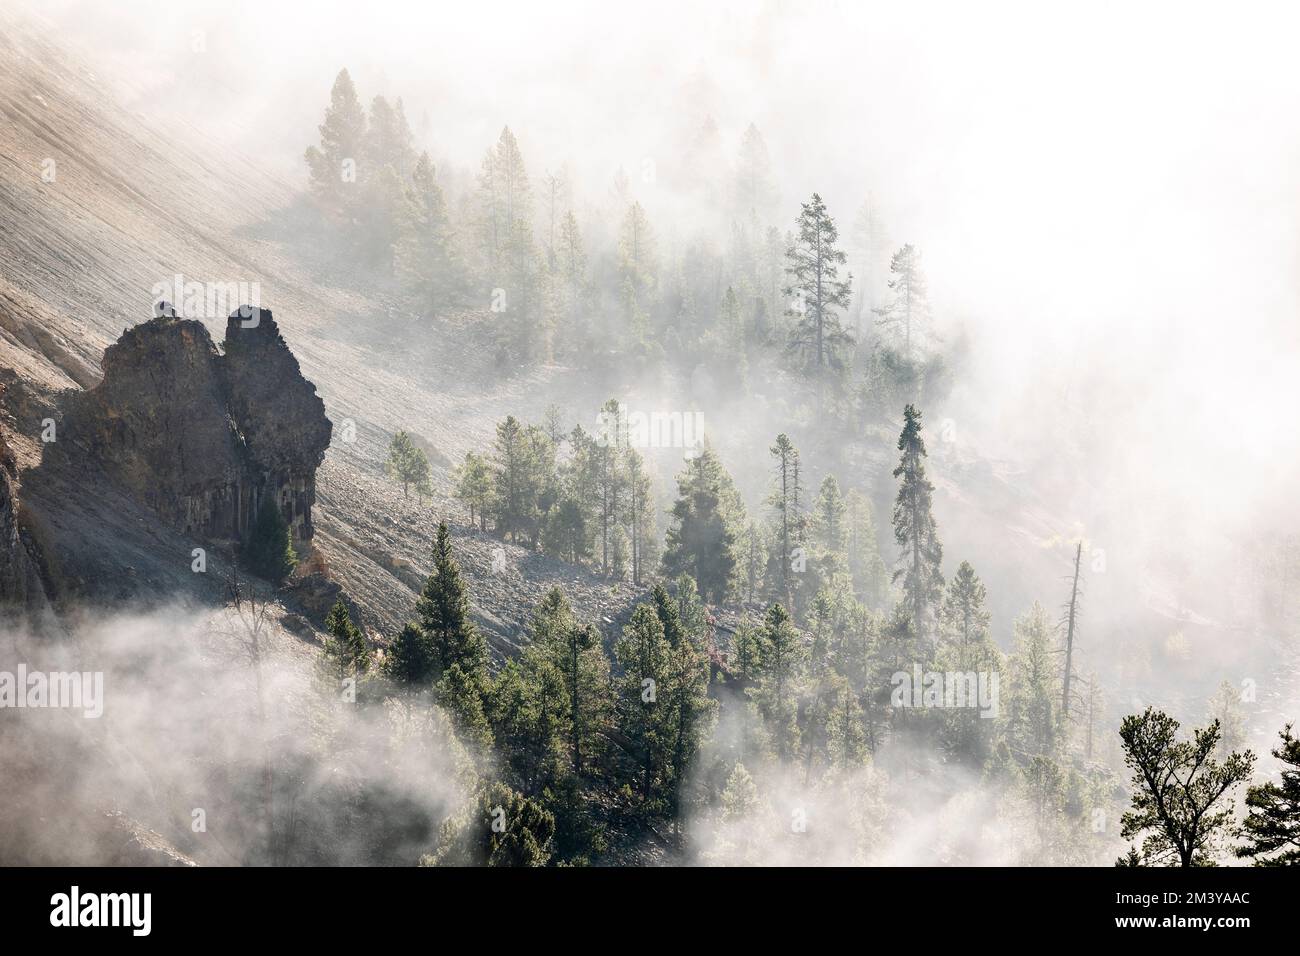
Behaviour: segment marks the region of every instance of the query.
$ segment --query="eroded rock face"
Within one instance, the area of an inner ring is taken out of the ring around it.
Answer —
[[[35,547],[21,527],[17,489],[17,470],[3,435],[0,433],[0,605],[15,605],[30,608],[38,608],[44,605],[46,599],[37,561],[33,554]]]
[[[63,422],[70,444],[93,457],[107,473],[176,528],[200,538],[231,545],[245,541],[264,495],[274,494],[300,546],[312,538],[311,510],[315,499],[314,477],[330,441],[332,427],[313,385],[302,376],[299,365],[282,338],[269,309],[230,316],[224,354],[219,353],[202,322],[161,316],[130,329],[104,353],[102,383],[75,398]]]

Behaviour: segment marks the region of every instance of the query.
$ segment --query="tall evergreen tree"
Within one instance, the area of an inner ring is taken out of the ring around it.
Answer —
[[[342,209],[349,195],[356,197],[355,166],[362,162],[366,129],[366,117],[354,84],[347,70],[343,68],[336,77],[331,92],[331,102],[319,127],[320,145],[307,148],[306,160],[310,169],[312,187],[317,195]]]
[[[901,549],[900,561],[902,565],[893,578],[902,581],[905,600],[911,614],[915,635],[925,640],[930,634],[931,620],[943,587],[941,568],[942,550],[931,508],[932,485],[926,477],[924,462],[926,451],[922,436],[921,413],[910,403],[904,410],[905,423],[896,446],[902,455],[892,475],[901,480],[893,515],[895,538]]]
[[[891,279],[886,283],[893,296],[892,301],[876,310],[879,325],[902,330],[904,358],[911,359],[914,335],[929,317],[927,283],[921,270],[919,252],[908,243],[898,250],[892,258],[890,266]]]
[[[437,182],[434,167],[426,151],[417,160],[410,175],[411,183],[407,192],[409,232],[400,242],[397,251],[398,266],[405,285],[414,299],[431,316],[443,315],[462,298],[458,258],[448,212],[442,190]]]
[[[452,551],[451,540],[445,521],[438,526],[433,549],[434,566],[415,605],[420,628],[430,641],[433,657],[434,676],[437,680],[454,665],[458,665],[466,676],[482,687],[486,681],[488,659],[486,641],[470,619],[470,605],[466,586]]]
[[[757,687],[752,692],[771,734],[778,757],[785,759],[795,753],[799,746],[798,710],[796,681],[806,655],[798,632],[784,607],[774,603],[767,611],[762,628],[762,676]]]
[[[651,605],[638,605],[615,646],[615,657],[623,672],[619,685],[619,713],[624,735],[631,741],[638,759],[642,796],[649,810],[662,799],[669,772],[668,759],[672,742],[672,714],[662,697],[669,685],[669,669],[671,650],[658,617]]]
[[[789,281],[784,293],[795,303],[789,313],[794,322],[789,346],[800,354],[806,371],[821,375],[826,369],[841,369],[845,353],[852,343],[852,336],[842,326],[838,312],[850,306],[851,274],[841,281],[838,270],[846,261],[845,254],[836,247],[839,233],[820,196],[814,193],[809,203],[802,204],[802,210],[797,222],[798,234],[788,250],[786,271]]]
[[[774,462],[773,489],[768,499],[773,511],[773,536],[779,548],[777,567],[782,598],[787,606],[793,606],[795,587],[792,575],[796,566],[796,560],[803,559],[802,548],[804,524],[799,452],[783,432],[770,449]]]
[[[737,561],[735,532],[727,513],[729,496],[735,491],[730,478],[715,452],[706,445],[698,455],[688,461],[678,480],[678,499],[670,510],[673,522],[667,532],[663,566],[668,575],[688,574],[693,578],[705,599],[720,603],[732,592]]]

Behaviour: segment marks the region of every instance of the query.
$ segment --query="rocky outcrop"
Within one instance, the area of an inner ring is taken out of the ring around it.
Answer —
[[[11,605],[32,609],[44,606],[46,599],[35,543],[20,521],[16,464],[2,434],[0,434],[0,605]]]
[[[64,434],[56,445],[93,458],[108,476],[182,532],[217,543],[238,544],[245,541],[265,495],[273,495],[291,525],[296,543],[304,546],[312,536],[311,510],[315,499],[315,473],[329,444],[332,428],[313,384],[305,379],[268,310],[252,309],[231,314],[222,353],[216,348],[202,322],[163,315],[129,329],[104,353],[102,383],[73,398],[63,420]]]

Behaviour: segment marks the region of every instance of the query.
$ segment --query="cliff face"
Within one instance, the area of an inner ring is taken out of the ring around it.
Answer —
[[[38,562],[34,555],[35,545],[24,532],[19,519],[19,507],[17,491],[17,470],[3,435],[0,433],[0,604],[10,604],[31,609],[44,606],[45,595]]]
[[[217,350],[202,322],[160,316],[128,330],[104,352],[102,383],[74,398],[64,420],[68,444],[95,459],[108,475],[181,532],[226,545],[245,541],[265,494],[275,496],[299,546],[312,537],[311,509],[315,499],[315,473],[329,444],[332,429],[322,402],[283,340],[269,310],[256,310],[245,320],[237,311],[229,320],[223,354]]]

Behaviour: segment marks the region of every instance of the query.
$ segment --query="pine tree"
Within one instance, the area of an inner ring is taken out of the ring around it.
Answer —
[[[867,743],[864,729],[863,712],[857,696],[847,679],[835,674],[830,680],[827,692],[828,706],[826,715],[827,749],[832,766],[839,770],[851,770],[861,765],[867,756]]]
[[[319,147],[309,147],[305,155],[310,169],[312,189],[322,198],[343,209],[348,195],[355,197],[355,176],[349,176],[349,169],[344,163],[356,164],[362,162],[366,129],[366,116],[348,70],[342,69],[336,77],[331,92],[331,103],[319,128],[321,140]]]
[[[706,600],[723,601],[732,591],[737,560],[735,532],[727,510],[736,506],[730,500],[734,494],[734,487],[721,462],[711,448],[706,445],[699,454],[690,460],[678,478],[678,498],[671,510],[673,523],[667,531],[663,567],[670,576],[689,574]]]
[[[454,478],[456,496],[470,508],[471,525],[477,521],[480,530],[486,530],[487,511],[493,499],[493,485],[491,472],[488,463],[480,456],[472,452],[467,452],[463,463],[456,471]]]
[[[1245,715],[1241,704],[1242,698],[1241,691],[1229,681],[1223,680],[1211,698],[1208,707],[1210,718],[1218,721],[1220,728],[1219,748],[1214,756],[1221,757],[1246,745]]]
[[[400,242],[397,251],[397,263],[406,288],[430,317],[444,314],[461,300],[460,267],[445,199],[436,179],[435,168],[426,152],[421,154],[411,173],[411,183],[407,192],[409,233]]]
[[[799,736],[795,682],[806,656],[799,634],[784,607],[774,603],[767,611],[762,630],[762,676],[758,686],[752,692],[771,734],[779,757],[785,760],[799,749]]]
[[[572,343],[585,342],[590,330],[584,327],[584,308],[587,302],[588,280],[587,258],[578,221],[573,212],[569,211],[561,221],[556,252],[556,271],[562,285],[563,293],[562,299],[566,331]]]
[[[674,602],[661,585],[656,585],[652,595],[654,608],[661,625],[668,648],[666,666],[667,684],[661,691],[668,715],[667,730],[671,737],[671,778],[674,784],[673,810],[679,810],[682,787],[686,778],[686,771],[700,748],[706,727],[716,709],[716,703],[708,697],[709,661],[704,644],[706,623],[702,606],[689,576],[678,582],[679,602]]]
[[[474,669],[474,664],[469,671],[459,662],[454,662],[442,672],[436,688],[437,703],[449,713],[459,740],[478,756],[485,756],[490,753],[493,743],[493,735],[484,704],[486,676]]]
[[[847,504],[833,475],[827,475],[822,481],[813,507],[812,522],[815,547],[818,553],[820,570],[823,580],[830,586],[837,586],[848,573],[848,558],[847,554],[848,536],[847,518],[848,514]]]
[[[545,513],[553,502],[558,478],[556,470],[554,446],[540,427],[533,425],[525,426],[511,415],[498,425],[493,455],[493,496],[497,517],[497,532],[517,543],[525,539],[534,549],[539,546]]]
[[[921,638],[929,637],[932,615],[944,585],[941,570],[942,550],[931,508],[932,485],[926,477],[924,463],[926,451],[922,437],[921,413],[910,403],[904,410],[905,423],[897,446],[902,455],[892,475],[901,480],[893,515],[895,538],[902,551],[899,559],[903,566],[893,574],[895,581],[902,579],[905,600],[911,614],[914,632]]]
[[[1130,810],[1122,817],[1121,836],[1126,840],[1145,834],[1141,855],[1146,864],[1188,866],[1212,863],[1218,840],[1232,829],[1231,789],[1249,777],[1256,757],[1251,751],[1229,754],[1221,763],[1212,758],[1220,736],[1217,722],[1193,731],[1192,740],[1178,741],[1179,721],[1149,707],[1142,715],[1125,716],[1120,729],[1126,764],[1133,772]]]
[[[845,498],[846,546],[849,568],[855,594],[870,606],[878,609],[884,606],[888,596],[889,576],[884,562],[880,555],[873,512],[869,499],[856,489],[851,489]]]
[[[806,373],[820,375],[827,369],[842,368],[844,354],[852,344],[853,338],[843,327],[837,313],[850,305],[851,275],[841,281],[838,268],[846,262],[845,254],[835,247],[838,237],[837,229],[820,196],[814,193],[809,203],[802,204],[802,211],[797,221],[798,235],[787,251],[786,275],[790,278],[784,293],[796,303],[788,313],[795,321],[788,347],[801,355]]]
[[[400,97],[391,105],[384,96],[376,96],[372,101],[367,125],[364,154],[369,167],[376,170],[386,166],[391,167],[403,183],[411,176],[416,160],[412,135]]]
[[[291,530],[284,518],[274,492],[268,487],[264,491],[254,524],[250,531],[248,541],[243,550],[245,562],[252,572],[275,583],[283,581],[297,564],[297,557],[292,544]]]
[[[925,278],[920,268],[920,254],[909,243],[898,250],[892,258],[890,266],[891,278],[886,285],[893,294],[893,300],[885,306],[874,310],[879,317],[878,324],[886,327],[901,328],[903,335],[903,355],[907,360],[912,357],[912,336],[929,317],[927,286]]]
[[[413,484],[418,485],[422,482],[427,482],[429,475],[429,463],[426,454],[416,446],[410,436],[404,431],[399,430],[390,442],[388,458],[385,463],[386,474],[403,484],[404,497],[408,496],[409,487]]]
[[[555,818],[542,804],[513,790],[503,783],[494,783],[483,789],[466,810],[445,822],[440,830],[438,852],[421,859],[421,865],[444,866],[488,866],[533,867],[545,866],[551,857],[556,828]]]
[[[1002,656],[989,636],[990,615],[985,606],[986,589],[971,565],[963,560],[948,586],[940,613],[941,648],[938,659],[940,670],[964,673],[1000,674]],[[955,711],[945,710],[940,716],[948,750],[957,754],[973,766],[981,766],[993,748],[993,721],[984,718],[977,708],[967,707]]]
[[[602,573],[608,575],[611,570],[611,537],[620,507],[619,503],[624,484],[622,452],[626,441],[623,423],[623,411],[617,399],[610,398],[601,410],[603,430],[597,437],[592,453],[595,469],[596,490],[598,497],[596,508],[600,523]]]
[[[633,584],[640,585],[647,568],[653,564],[657,543],[656,511],[650,475],[645,467],[644,460],[637,450],[630,448],[625,451],[623,468],[627,503],[626,514],[628,529]]]
[[[859,318],[864,307],[874,312],[877,306],[881,283],[881,275],[885,270],[886,246],[887,240],[884,225],[872,196],[868,195],[860,207],[854,222],[849,258],[854,267],[854,273],[859,279],[857,300],[854,305],[855,320]]]
[[[361,631],[353,623],[348,609],[341,595],[332,607],[325,620],[325,627],[328,634],[324,647],[325,654],[340,677],[361,676],[368,672],[372,660],[369,645]]]
[[[1249,787],[1245,802],[1249,812],[1243,824],[1242,833],[1249,842],[1235,851],[1239,857],[1253,858],[1257,866],[1300,866],[1300,739],[1293,735],[1291,723],[1278,733],[1283,743],[1271,754],[1285,765],[1279,782],[1268,782]]]
[[[1056,712],[1059,696],[1052,642],[1052,629],[1045,610],[1037,602],[1014,624],[1015,647],[1009,659],[1010,683],[1008,690],[1008,734],[1017,756],[1027,760],[1034,756],[1052,756],[1055,752],[1059,737],[1059,723]]]
[[[633,202],[627,209],[620,228],[619,245],[619,261],[620,279],[626,288],[631,290],[633,304],[644,311],[655,287],[657,270],[657,245],[653,229],[643,208],[638,202]]]
[[[576,623],[570,614],[567,620],[549,632],[541,645],[549,656],[562,682],[567,695],[561,730],[567,744],[571,770],[576,775],[580,775],[586,766],[599,759],[604,739],[602,733],[608,722],[611,710],[609,667],[599,633],[592,626]],[[547,597],[550,602],[568,604],[562,593],[557,587]]]
[[[642,604],[637,606],[615,645],[615,657],[623,672],[619,685],[619,715],[623,732],[635,749],[639,764],[642,797],[648,809],[654,812],[667,782],[668,760],[672,743],[672,714],[661,696],[668,687],[671,648],[664,636],[662,624],[651,605]]]
[[[504,313],[502,346],[506,354],[521,360],[530,360],[537,355],[543,295],[543,272],[534,237],[532,193],[523,157],[514,134],[506,126],[494,148],[489,149],[482,163],[478,185],[476,226],[482,283],[485,290],[500,290],[505,300],[493,306]]]
[[[399,684],[413,686],[425,684],[433,673],[434,665],[433,651],[429,640],[415,623],[406,623],[394,640],[383,661],[385,676]]]
[[[485,686],[488,660],[486,642],[469,617],[469,601],[466,587],[458,565],[453,556],[448,528],[445,522],[439,524],[433,548],[434,567],[426,582],[416,605],[418,624],[432,645],[434,678],[438,680],[454,665],[459,665],[464,674],[480,687]]]
[[[770,452],[775,461],[773,490],[768,500],[773,510],[774,538],[780,549],[777,565],[781,593],[787,606],[793,606],[795,588],[792,576],[797,561],[804,558],[802,547],[804,524],[799,452],[785,434],[779,434]]]

